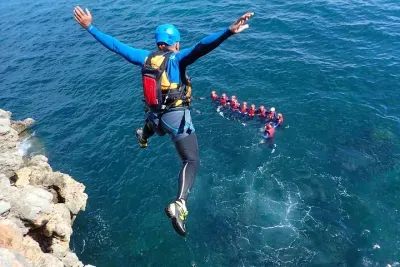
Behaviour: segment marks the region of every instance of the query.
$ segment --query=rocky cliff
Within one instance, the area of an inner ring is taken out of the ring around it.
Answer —
[[[22,121],[11,121],[11,113],[0,109],[0,266],[19,266],[80,267],[85,266],[69,248],[70,237],[72,233],[72,224],[79,211],[84,210],[86,205],[87,196],[84,192],[85,186],[66,174],[53,171],[45,156],[39,155],[29,158],[24,158],[19,151],[19,134],[26,130],[35,120],[29,119]]]

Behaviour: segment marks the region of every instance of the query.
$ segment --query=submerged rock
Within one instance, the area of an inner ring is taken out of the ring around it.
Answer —
[[[18,150],[20,141],[18,134],[23,132],[35,121],[31,119],[15,122],[10,121],[11,113],[0,109],[0,266],[44,266],[54,267],[70,266],[76,267],[84,265],[69,248],[73,220],[80,211],[85,209],[88,195],[84,193],[85,186],[75,180],[69,175],[53,171],[46,157],[42,155],[37,155],[29,159],[24,160]]]
[[[26,129],[35,123],[34,119],[28,118],[23,121],[12,121],[10,126],[19,134],[20,134],[26,130],[28,130]]]

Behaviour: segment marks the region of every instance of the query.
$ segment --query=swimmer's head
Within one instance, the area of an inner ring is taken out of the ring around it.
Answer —
[[[247,102],[243,102],[243,106],[247,106]]]
[[[262,104],[260,107],[260,110],[264,110],[265,108]]]
[[[251,108],[254,109],[256,108],[255,104],[251,104]]]
[[[223,98],[226,98],[227,96],[224,92],[222,95]]]

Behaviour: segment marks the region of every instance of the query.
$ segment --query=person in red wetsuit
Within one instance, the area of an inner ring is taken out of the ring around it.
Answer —
[[[231,109],[234,111],[238,111],[240,106],[240,105],[237,99],[235,98],[232,100],[231,98]]]
[[[211,93],[211,97],[212,101],[216,101],[220,98],[218,98],[218,93],[217,95],[216,91],[212,91]]]
[[[276,119],[273,120],[274,125],[272,126],[275,128],[281,126],[283,124],[284,118],[283,120],[283,115],[280,113],[278,113]]]
[[[264,118],[265,117],[267,116],[267,111],[263,105],[261,105],[257,113],[258,113],[259,116]]]
[[[273,126],[272,127],[271,123],[267,123],[265,127],[264,136],[265,139],[269,139],[273,138],[275,130]]]
[[[267,120],[270,121],[276,121],[277,119],[277,114],[274,107],[271,107],[267,115]]]
[[[248,110],[247,106],[247,102],[243,102],[243,103],[240,108],[240,112],[244,115],[247,114]]]
[[[251,104],[251,106],[249,110],[248,109],[248,113],[249,117],[254,117],[256,113],[256,108],[255,104]]]
[[[228,101],[228,98],[226,94],[224,93],[222,93],[221,98],[219,100],[220,105],[226,105]]]
[[[226,101],[232,105],[233,101],[236,100],[236,96],[234,95],[232,95],[230,99]]]

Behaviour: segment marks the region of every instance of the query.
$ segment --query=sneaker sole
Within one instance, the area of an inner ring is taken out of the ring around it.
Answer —
[[[186,235],[186,232],[182,232],[182,231],[177,222],[177,220],[172,214],[169,210],[168,208],[169,207],[165,208],[166,215],[171,219],[172,225],[174,229],[177,233],[183,237],[187,236]]]

